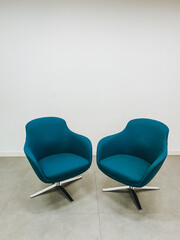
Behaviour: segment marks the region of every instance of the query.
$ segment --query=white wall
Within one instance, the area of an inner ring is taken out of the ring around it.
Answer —
[[[170,127],[169,151],[180,151],[180,5],[180,0],[158,1],[135,0],[119,1],[79,1],[75,0],[69,1],[52,0],[16,1],[0,0],[0,132],[0,153],[22,151],[25,136],[24,125],[33,118],[44,116],[58,116],[64,118],[72,130],[85,135],[91,139],[95,150],[97,142],[104,136],[121,131],[129,120],[133,118],[144,117],[156,119],[162,121]]]

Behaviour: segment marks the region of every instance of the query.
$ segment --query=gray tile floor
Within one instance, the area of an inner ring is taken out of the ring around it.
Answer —
[[[58,189],[42,195],[33,199],[29,199],[29,195],[47,186],[36,177],[29,164],[26,158],[0,158],[0,240],[14,240],[45,239],[61,240],[117,240],[123,239],[127,240],[134,239],[142,240],[156,239],[171,240],[180,239],[180,157],[172,156],[167,158],[163,166],[158,174],[149,185],[155,186],[159,186],[160,190],[144,192],[137,192],[144,212],[138,212],[128,193],[111,192],[103,193],[101,188],[119,186],[119,183],[109,178],[99,171],[95,162],[95,157],[91,167],[83,176],[82,180],[77,181],[66,186],[67,190],[75,200],[70,204]]]

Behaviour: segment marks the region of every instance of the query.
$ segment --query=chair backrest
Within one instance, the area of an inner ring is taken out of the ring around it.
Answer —
[[[63,152],[68,152],[69,147],[70,143],[70,131],[66,124],[66,123],[63,119],[55,117],[43,117],[45,118],[40,118],[30,121],[26,126],[26,145],[32,152],[38,161],[39,160],[47,156]]]
[[[129,121],[124,131],[126,136],[129,154],[131,154],[144,159],[151,163],[158,158],[158,157],[163,151],[167,151],[167,142],[169,130],[167,126],[164,124],[160,122],[155,120],[147,119],[141,118],[143,119],[136,119]]]

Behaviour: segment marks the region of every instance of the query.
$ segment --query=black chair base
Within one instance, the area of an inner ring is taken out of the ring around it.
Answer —
[[[63,186],[59,186],[59,187],[65,196],[70,202],[74,200],[72,198],[67,191],[65,190]]]

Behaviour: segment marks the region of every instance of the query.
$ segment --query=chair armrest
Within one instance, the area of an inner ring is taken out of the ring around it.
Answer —
[[[49,181],[44,175],[41,169],[37,160],[34,155],[30,149],[27,145],[28,144],[25,144],[24,149],[25,154],[31,165],[36,174],[39,178],[42,181],[48,183],[46,182],[50,182]]]
[[[113,155],[120,154],[118,153],[123,152],[124,145],[125,145],[127,141],[126,142],[125,130],[122,131],[122,132],[112,135],[105,137],[99,141],[97,148],[97,160],[98,164],[102,159],[109,157]]]
[[[92,161],[92,145],[90,140],[86,137],[79,134],[75,133],[70,130],[71,138],[71,150],[72,152],[85,158],[91,163]]]
[[[148,169],[143,178],[141,181],[141,185],[143,185],[143,186],[149,183],[153,178],[156,174],[158,172],[167,156],[167,149],[165,149],[161,154],[151,165]]]

